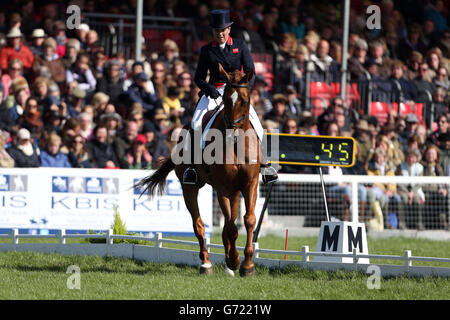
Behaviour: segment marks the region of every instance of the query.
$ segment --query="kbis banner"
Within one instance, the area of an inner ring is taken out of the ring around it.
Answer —
[[[162,196],[156,196],[150,201],[146,195],[141,196],[141,191],[133,188],[134,184],[151,172],[143,170],[68,169],[54,168],[42,168],[8,169],[0,168],[0,229],[17,228],[35,230],[39,229],[43,230],[62,229],[80,231],[109,229],[113,221],[114,207],[116,206],[129,231],[142,232],[159,232],[189,235],[193,235],[192,221],[189,213],[185,206],[180,182],[173,172],[169,174],[166,184],[166,194]],[[201,215],[205,225],[207,235],[212,233],[212,188],[207,185],[199,191],[199,206]]]

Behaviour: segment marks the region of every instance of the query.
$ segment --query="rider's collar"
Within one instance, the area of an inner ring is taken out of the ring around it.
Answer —
[[[234,44],[233,43],[233,41],[231,37],[232,36],[228,36],[227,44],[230,45]],[[212,43],[212,46],[215,47],[218,45],[218,42],[214,39]]]

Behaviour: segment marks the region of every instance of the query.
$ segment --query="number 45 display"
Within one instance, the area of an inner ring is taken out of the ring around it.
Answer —
[[[355,149],[356,141],[351,137],[314,136],[306,135],[271,133],[267,133],[263,142],[263,149],[265,149],[269,162],[274,163],[292,165],[332,166],[349,167],[354,166],[355,156]]]

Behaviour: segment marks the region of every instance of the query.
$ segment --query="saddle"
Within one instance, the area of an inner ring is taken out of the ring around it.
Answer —
[[[222,103],[212,110],[206,112],[202,119],[202,148],[205,148],[205,140],[207,136],[207,134],[209,130],[212,126],[217,116],[224,106],[223,103]]]

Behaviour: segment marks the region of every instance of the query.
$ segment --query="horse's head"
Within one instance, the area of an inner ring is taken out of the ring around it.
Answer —
[[[245,74],[238,70],[228,73],[224,70],[221,64],[219,64],[219,71],[221,75],[226,81],[226,86],[224,90],[223,99],[224,104],[225,120],[227,122],[227,126],[234,128],[240,128],[246,119],[248,119],[250,103],[250,81],[254,74],[254,70],[250,70],[247,74]]]

